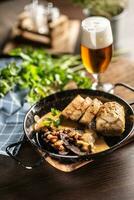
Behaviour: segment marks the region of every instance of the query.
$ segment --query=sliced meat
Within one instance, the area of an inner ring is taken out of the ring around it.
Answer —
[[[87,124],[88,125],[96,115],[98,112],[102,104],[101,100],[100,102],[97,98],[95,98],[90,105],[80,120],[80,123]]]
[[[122,106],[116,102],[107,102],[101,107],[97,115],[96,122],[96,130],[104,135],[109,136],[118,136],[122,134],[124,132],[125,128],[125,114],[123,106]]]
[[[80,119],[80,118],[86,110],[91,103],[93,101],[88,97],[85,99],[79,95],[78,96],[74,98],[70,104],[62,111],[61,116],[62,114],[65,118],[70,119],[76,121]]]

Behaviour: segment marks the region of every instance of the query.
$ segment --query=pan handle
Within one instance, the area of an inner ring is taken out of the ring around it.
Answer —
[[[107,92],[109,92],[115,89],[116,87],[121,86],[127,88],[127,89],[132,91],[133,92],[134,92],[134,88],[131,86],[127,84],[123,83],[118,83],[114,84],[114,86]],[[134,102],[131,102],[130,105],[134,105]]]
[[[24,168],[27,169],[31,170],[32,169],[37,167],[41,165],[44,160],[45,157],[47,156],[46,153],[43,154],[41,158],[32,165],[30,166],[28,166],[21,162],[23,161],[20,160],[10,152],[10,150],[11,148],[19,146],[21,144],[25,143],[25,140],[23,140],[9,145],[6,147],[6,153],[20,165]]]

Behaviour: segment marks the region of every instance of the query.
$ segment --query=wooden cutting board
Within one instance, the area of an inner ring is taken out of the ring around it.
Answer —
[[[44,45],[41,41],[44,40],[43,36],[40,36],[40,40],[42,40],[39,42],[36,41],[36,37],[34,37],[34,41],[27,40],[23,39],[19,37],[16,37],[16,32],[14,31],[15,27],[13,29],[13,33],[10,33],[10,37],[8,39],[5,43],[2,53],[7,54],[14,48],[24,46],[29,46],[40,47],[45,49],[49,52],[54,53],[73,53],[75,50],[79,33],[80,27],[80,21],[78,20],[69,20],[68,31],[66,34],[66,39],[65,41],[63,37],[62,40],[58,41],[56,39],[54,47],[48,47]],[[32,36],[27,34],[29,33],[26,33],[28,38]],[[23,33],[24,35],[25,33],[25,32]]]

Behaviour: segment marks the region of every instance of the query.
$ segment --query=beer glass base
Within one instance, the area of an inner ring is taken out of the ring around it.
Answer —
[[[91,88],[91,89],[95,90],[99,90],[113,94],[114,92],[113,88],[113,84],[109,83],[101,83],[99,86],[97,82],[95,82],[95,84],[94,82]]]

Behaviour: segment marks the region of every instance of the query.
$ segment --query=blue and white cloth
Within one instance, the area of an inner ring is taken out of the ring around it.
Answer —
[[[28,103],[25,102],[26,91],[23,91],[19,92],[9,92],[4,98],[0,98],[0,154],[4,155],[8,155],[6,153],[6,147],[10,144],[23,140],[24,135],[23,126],[23,122],[25,114],[27,111],[29,107]],[[4,57],[0,58],[0,68],[1,68],[5,67],[8,63],[16,61],[18,65],[19,64],[21,63],[21,59],[16,58],[12,57]],[[13,148],[11,149],[11,153],[13,153],[13,152],[17,154],[20,147],[19,145],[17,148]]]
[[[26,113],[30,106],[29,104],[24,101],[26,95],[26,91],[22,91],[20,92],[9,92],[5,97],[0,99],[0,154],[7,155],[6,152],[6,147],[10,144],[23,140],[24,135],[23,126],[23,121]],[[15,148],[15,153],[17,153],[20,147],[19,145],[16,150]],[[14,148],[12,148],[11,151],[12,154],[14,152]]]

